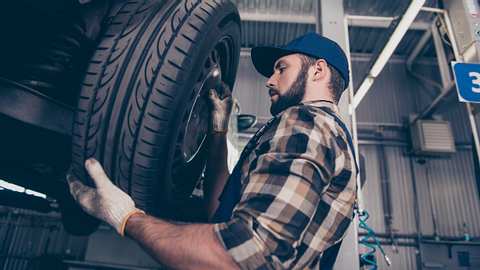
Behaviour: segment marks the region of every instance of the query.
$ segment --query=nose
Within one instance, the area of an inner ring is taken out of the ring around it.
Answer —
[[[266,83],[266,87],[270,88],[274,88],[275,87],[274,78],[275,74],[272,74],[269,78]]]

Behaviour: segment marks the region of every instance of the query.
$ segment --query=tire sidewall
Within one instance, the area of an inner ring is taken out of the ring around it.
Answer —
[[[224,16],[210,16],[207,24],[203,27],[200,44],[188,53],[194,56],[190,62],[190,69],[186,70],[184,76],[184,84],[178,87],[174,108],[179,108],[173,113],[176,117],[172,118],[172,122],[171,133],[167,136],[170,138],[167,143],[170,147],[166,158],[167,162],[164,166],[164,173],[161,177],[163,181],[158,189],[162,191],[161,196],[157,196],[160,200],[157,204],[163,210],[173,204],[175,200],[181,200],[186,198],[175,198],[173,192],[174,181],[181,180],[171,178],[172,172],[172,168],[175,152],[175,144],[180,133],[184,131],[186,127],[182,121],[182,119],[192,108],[194,100],[189,98],[192,94],[192,89],[195,91],[194,96],[202,89],[198,88],[194,89],[197,82],[196,80],[202,71],[204,63],[217,43],[209,42],[212,40],[220,40],[226,37],[231,39],[231,56],[229,67],[223,68],[228,72],[221,77],[232,87],[234,82],[238,64],[240,41],[239,43],[240,31],[240,25],[233,19],[219,29],[218,25],[224,18],[235,11],[228,5],[224,5],[222,9],[216,12],[227,14]],[[185,74],[190,74],[187,79]],[[203,150],[208,152],[208,149]]]

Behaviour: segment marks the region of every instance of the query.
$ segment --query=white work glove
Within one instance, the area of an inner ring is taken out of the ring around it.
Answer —
[[[86,170],[95,183],[96,188],[89,187],[82,183],[71,174],[67,174],[67,179],[71,194],[85,212],[99,219],[104,221],[116,229],[119,234],[123,236],[127,221],[134,213],[145,213],[141,210],[136,208],[134,202],[129,195],[124,192],[113,184],[104,171],[99,162],[94,159],[87,159],[85,163]]]
[[[219,133],[226,133],[228,130],[229,121],[231,112],[232,111],[233,101],[230,88],[226,84],[222,82],[221,85],[220,93],[215,89],[210,89],[209,94],[209,98],[212,106],[211,115],[211,131]]]

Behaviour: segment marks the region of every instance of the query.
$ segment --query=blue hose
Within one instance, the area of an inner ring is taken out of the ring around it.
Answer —
[[[356,212],[359,214],[359,228],[365,230],[366,235],[360,238],[359,243],[367,248],[367,251],[360,256],[361,261],[366,265],[370,265],[372,270],[376,270],[378,267],[376,260],[374,260],[375,256],[377,246],[382,254],[386,261],[389,266],[391,265],[390,259],[386,256],[385,252],[381,246],[381,245],[373,230],[368,226],[367,221],[369,217],[368,211],[365,210]],[[374,244],[373,242],[368,240],[373,240]]]

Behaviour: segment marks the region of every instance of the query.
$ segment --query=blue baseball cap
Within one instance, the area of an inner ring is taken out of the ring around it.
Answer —
[[[297,53],[303,54],[318,59],[323,59],[337,70],[345,81],[345,87],[347,87],[349,83],[349,71],[347,58],[344,52],[338,44],[332,40],[313,32],[310,32],[295,39],[283,46],[278,47],[268,46],[252,47],[251,54],[252,61],[257,71],[266,77],[270,77],[273,73],[273,68],[276,61],[280,58],[287,55]]]

